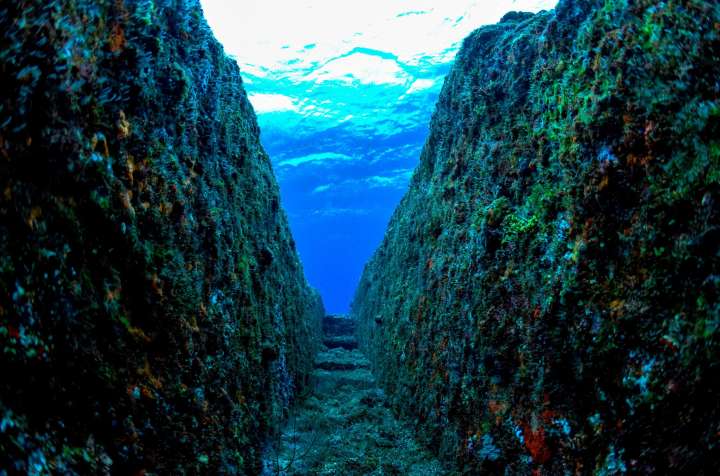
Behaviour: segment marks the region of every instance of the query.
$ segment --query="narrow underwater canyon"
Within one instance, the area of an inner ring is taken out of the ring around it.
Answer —
[[[28,0],[0,4],[0,366],[0,474],[466,474],[713,474],[720,463],[720,388],[716,376],[720,359],[720,3],[695,0],[561,0],[555,10],[537,14],[511,13],[467,38],[444,85],[418,167],[380,247],[366,267],[348,319],[325,318],[321,297],[307,284],[280,201],[279,192],[239,70],[212,35],[197,0]]]

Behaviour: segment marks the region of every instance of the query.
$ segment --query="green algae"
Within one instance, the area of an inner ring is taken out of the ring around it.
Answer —
[[[359,320],[361,342],[395,410],[417,423],[420,436],[429,447],[467,473],[584,474],[711,472],[720,459],[716,439],[719,389],[712,376],[718,361],[718,298],[720,195],[718,148],[718,67],[720,55],[720,9],[715,2],[589,0],[576,2],[561,1],[555,11],[531,15],[510,15],[497,25],[482,28],[466,38],[438,102],[429,137],[409,190],[393,217],[384,241],[366,268],[353,304],[353,315]]]
[[[374,377],[368,368],[369,362],[360,351],[338,348],[321,351],[316,358],[312,390],[303,401],[291,409],[286,423],[279,427],[265,450],[264,475],[290,476],[308,474],[330,476],[342,474],[350,476],[371,475],[420,475],[429,476],[450,474],[441,464],[416,442],[410,428],[393,414],[382,391],[378,389]],[[339,324],[350,325],[351,321],[326,318],[325,322],[337,322],[339,329],[326,328],[326,337],[344,337],[346,341],[353,339],[352,331]]]
[[[0,468],[13,472],[69,474],[138,473],[181,474],[214,473],[257,474],[260,448],[267,428],[309,380],[323,312],[320,298],[305,282],[266,154],[260,145],[258,127],[235,62],[226,57],[203,18],[198,1],[62,0],[5,2],[0,7],[0,70],[3,78],[0,99],[0,348],[4,379],[0,387],[0,414],[5,415],[0,440]]]

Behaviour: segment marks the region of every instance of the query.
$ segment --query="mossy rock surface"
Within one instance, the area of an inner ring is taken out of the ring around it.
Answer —
[[[315,367],[319,369],[328,370],[350,370],[367,368],[371,367],[369,361],[356,349],[351,351],[338,347],[317,354],[315,361]]]
[[[394,407],[414,421],[425,443],[468,474],[711,474],[720,464],[719,428],[720,268],[720,3],[703,1],[562,0],[553,12],[507,15],[501,23],[479,29],[467,38],[443,87],[420,162],[407,193],[392,218],[384,241],[366,268],[353,304],[361,343]]]
[[[318,354],[315,360],[317,370],[313,372],[312,390],[308,397],[290,409],[287,421],[274,432],[265,449],[263,476],[345,475],[349,476],[386,475],[448,476],[452,474],[428,451],[418,444],[409,425],[394,415],[383,391],[377,388],[376,382],[368,367],[369,363],[364,355],[357,350],[348,351],[342,348],[335,348]],[[345,331],[352,331],[355,322],[344,322]],[[330,326],[325,332],[336,332],[338,328]]]
[[[307,383],[318,344],[323,310],[319,296],[306,285],[268,159],[259,142],[259,130],[236,63],[227,57],[212,35],[197,0],[30,0],[0,3],[0,333],[0,427],[0,468],[14,474],[220,474],[258,474],[260,444],[273,417],[282,417],[293,395]]]
[[[323,343],[326,347],[331,348],[343,348],[347,350],[352,350],[357,348],[359,344],[354,336],[330,336],[323,339]]]

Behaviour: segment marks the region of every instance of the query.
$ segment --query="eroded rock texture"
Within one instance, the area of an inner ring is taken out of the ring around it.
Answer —
[[[258,448],[271,416],[282,414],[294,391],[302,388],[311,369],[323,313],[320,299],[306,284],[287,225],[268,157],[260,147],[258,127],[235,62],[227,58],[206,24],[197,0],[27,0],[0,4],[0,348],[0,468],[14,473],[218,474],[259,472]]]
[[[695,0],[669,1],[563,0],[554,12],[507,15],[500,24],[480,29],[467,38],[444,87],[412,186],[394,215],[383,243],[366,269],[352,308],[360,322],[362,343],[395,407],[415,421],[427,443],[470,474],[529,474],[533,469],[543,474],[697,474],[718,467],[720,310],[720,14],[718,3]]]

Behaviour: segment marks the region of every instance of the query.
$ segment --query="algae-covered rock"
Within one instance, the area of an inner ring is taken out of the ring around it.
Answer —
[[[672,1],[562,0],[555,11],[529,15],[513,14],[468,36],[446,81],[433,118],[430,133],[409,190],[392,219],[383,243],[367,266],[353,305],[362,343],[383,386],[398,410],[415,420],[426,443],[470,474],[643,474],[711,474],[720,464],[720,382],[718,378],[720,335],[720,11],[719,3],[694,0]]]
[[[235,63],[225,55],[206,24],[197,0],[32,0],[0,3],[0,368],[0,473],[63,474],[179,474],[258,473],[259,447],[270,417],[282,415],[294,392],[304,386],[310,374],[323,312],[319,296],[306,285],[280,202],[269,159],[260,146],[258,126]]]
[[[377,388],[375,380],[368,368],[370,362],[356,349],[352,350],[336,347],[327,351],[318,353],[315,360],[316,369],[312,375],[314,382],[311,395],[290,409],[287,421],[268,441],[264,455],[263,476],[306,476],[367,476],[396,475],[439,476],[449,474],[434,456],[415,441],[411,427],[396,418],[386,402],[384,392]],[[323,332],[325,337],[343,337],[353,340],[354,320],[329,316],[324,319]]]

